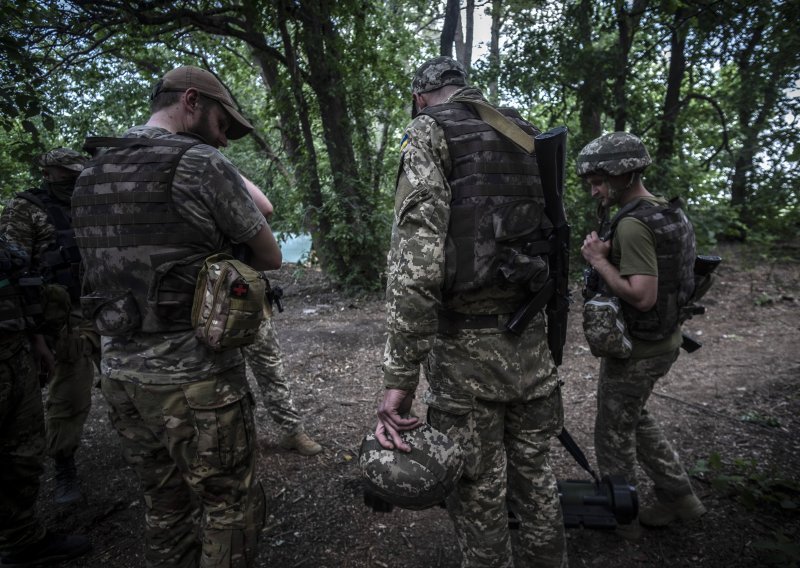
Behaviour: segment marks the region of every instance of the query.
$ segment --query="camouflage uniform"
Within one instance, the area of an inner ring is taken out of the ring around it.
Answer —
[[[198,342],[190,324],[175,323],[174,327],[160,331],[134,331],[122,336],[102,336],[102,390],[110,406],[110,418],[120,436],[124,456],[140,475],[146,508],[146,566],[244,567],[253,565],[264,514],[264,495],[255,475],[255,431],[253,425],[253,400],[247,384],[243,359],[239,349],[211,352]],[[171,186],[171,200],[179,216],[202,236],[193,241],[168,247],[155,243],[124,247],[111,256],[106,248],[83,247],[97,234],[115,227],[86,226],[77,234],[86,267],[86,280],[92,290],[102,290],[110,278],[123,279],[138,266],[142,272],[135,277],[148,282],[152,268],[136,262],[146,245],[154,256],[168,250],[173,258],[203,258],[218,252],[231,252],[231,243],[249,241],[266,222],[250,198],[235,167],[215,149],[202,143],[186,150],[177,164]],[[105,170],[119,167],[114,163],[96,166],[91,161],[80,178],[73,203],[75,221],[91,213],[76,205],[93,196],[93,179],[103,180]],[[157,127],[139,126],[128,131],[125,137],[187,139]],[[185,289],[170,291],[175,294],[193,294],[194,279],[187,277]],[[128,163],[137,163],[135,151],[127,155]]]
[[[601,474],[620,474],[635,486],[637,461],[652,480],[659,500],[668,503],[694,494],[690,481],[676,453],[646,408],[647,402],[658,379],[665,376],[678,356],[681,339],[680,325],[675,323],[678,306],[687,299],[694,287],[693,266],[695,255],[694,230],[682,211],[666,212],[667,202],[651,195],[637,201],[629,201],[615,217],[604,236],[612,241],[609,259],[624,278],[638,273],[659,277],[657,304],[648,312],[640,312],[622,301],[627,328],[632,344],[630,358],[605,357],[601,359],[595,430],[595,449]],[[604,135],[586,145],[579,154],[576,168],[579,176],[592,175],[621,176],[633,172],[642,172],[652,161],[642,142],[630,133],[616,132]],[[627,189],[609,184],[609,196],[611,204],[619,204]],[[652,325],[653,320],[661,321],[660,325]]]
[[[561,566],[566,564],[564,532],[555,479],[548,462],[550,438],[560,432],[563,416],[556,369],[547,347],[543,314],[538,314],[520,338],[507,333],[498,327],[441,332],[439,311],[444,308],[468,314],[498,313],[492,310],[509,303],[503,292],[491,286],[464,293],[444,293],[452,196],[449,175],[454,165],[442,127],[432,117],[422,113],[412,121],[403,138],[401,164],[397,185],[391,246],[388,258],[387,306],[389,334],[385,350],[383,368],[385,387],[414,393],[418,383],[420,363],[424,365],[430,388],[425,396],[430,424],[461,445],[466,455],[465,472],[447,500],[447,511],[453,519],[465,566]],[[448,100],[484,100],[478,90],[463,86]],[[520,531],[508,531],[508,505],[521,521]],[[416,78],[413,92],[423,92]],[[463,77],[447,84],[464,85]]]
[[[45,444],[44,414],[37,374],[25,333],[1,333],[0,338],[0,555],[40,541],[47,531],[36,515],[36,503],[43,469],[42,460]]]
[[[79,445],[84,425],[90,409],[95,366],[99,364],[99,342],[97,336],[83,322],[79,303],[74,302],[70,323],[59,332],[52,345],[56,356],[56,369],[49,381],[46,405],[47,433],[47,454],[59,461],[71,459]],[[0,214],[0,224],[10,239],[24,247],[31,257],[34,268],[47,269],[43,266],[46,251],[57,250],[56,228],[45,210],[25,198],[16,196]],[[62,186],[45,182],[42,188],[65,214],[69,218],[69,196],[74,186],[74,180]],[[58,148],[45,154],[39,162],[41,166],[59,166],[64,160],[75,159],[71,155],[83,158],[79,153]]]
[[[272,317],[266,317],[259,327],[258,334],[253,344],[245,348],[245,356],[248,364],[252,370],[258,385],[265,398],[265,404],[267,411],[285,435],[293,435],[304,432],[304,426],[301,418],[292,400],[289,384],[285,377],[280,345],[276,334]]]

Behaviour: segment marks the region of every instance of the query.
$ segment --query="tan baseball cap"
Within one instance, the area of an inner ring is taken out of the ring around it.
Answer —
[[[229,93],[216,77],[211,73],[203,69],[193,66],[181,66],[166,73],[163,77],[155,86],[151,95],[151,100],[161,92],[169,91],[176,92],[182,92],[190,88],[194,88],[203,95],[220,103],[231,118],[231,124],[226,133],[227,138],[231,140],[240,139],[253,130],[253,126],[241,115],[235,107]]]

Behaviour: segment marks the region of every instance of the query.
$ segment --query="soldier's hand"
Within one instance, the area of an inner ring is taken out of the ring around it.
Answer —
[[[422,424],[418,417],[412,416],[406,418],[402,417],[410,411],[413,400],[413,393],[397,389],[387,389],[377,412],[378,422],[375,432],[376,439],[386,449],[398,449],[405,452],[410,452],[411,448],[401,437],[400,432],[414,429]]]
[[[581,253],[586,262],[595,267],[600,262],[607,259],[610,253],[611,245],[611,241],[605,241],[600,238],[597,233],[593,231],[585,239],[581,248]]]

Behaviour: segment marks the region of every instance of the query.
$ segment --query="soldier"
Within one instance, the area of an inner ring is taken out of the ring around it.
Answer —
[[[544,199],[535,159],[480,118],[481,113],[506,115],[502,119],[531,137],[538,132],[514,110],[492,108],[477,89],[468,86],[464,66],[450,58],[438,57],[425,62],[416,72],[412,84],[412,120],[402,139],[387,283],[388,335],[383,364],[384,398],[378,410],[377,440],[384,448],[410,451],[400,434],[421,424],[418,418],[404,416],[409,412],[423,363],[430,388],[425,394],[430,425],[459,444],[466,454],[464,473],[445,501],[463,555],[462,566],[561,566],[566,564],[565,538],[555,479],[548,462],[550,439],[562,430],[563,412],[556,368],[547,346],[544,314],[538,313],[520,337],[504,330],[508,317],[547,281],[548,271],[541,244],[550,225],[544,217]],[[508,531],[508,509],[521,521],[519,531]]]
[[[266,316],[260,326],[255,342],[244,349],[244,354],[264,398],[265,407],[272,418],[283,432],[279,444],[284,449],[297,451],[303,456],[312,456],[322,452],[322,446],[308,436],[301,417],[292,400],[290,386],[284,372],[281,350],[271,314]],[[265,197],[268,206],[261,210],[269,222],[274,211],[272,203]],[[261,190],[251,181],[243,176],[244,181],[250,192],[262,194]]]
[[[0,565],[5,566],[47,566],[83,555],[91,549],[90,541],[83,536],[58,534],[46,529],[35,512],[43,467],[42,458],[45,447],[45,422],[37,369],[52,371],[55,364],[53,356],[41,332],[43,298],[40,280],[27,273],[29,257],[22,247],[11,243],[0,234],[0,372],[0,488]],[[59,327],[65,325],[69,301],[65,294],[55,294],[50,303],[60,300],[64,303],[60,310]]]
[[[55,369],[49,380],[46,406],[47,434],[47,453],[55,462],[56,484],[53,498],[57,504],[74,503],[82,498],[74,456],[79,445],[84,425],[90,409],[95,364],[99,365],[99,344],[97,336],[83,322],[79,303],[80,289],[80,255],[75,240],[71,221],[70,202],[76,180],[83,168],[87,157],[69,148],[56,148],[38,157],[37,164],[41,168],[44,181],[41,187],[19,193],[3,211],[0,221],[10,239],[24,247],[31,256],[33,266],[47,277],[50,282],[64,286],[70,293],[73,309],[69,323],[58,334],[54,347],[56,362]]]
[[[595,448],[601,474],[621,474],[634,485],[636,460],[654,482],[658,505],[640,512],[638,521],[649,526],[664,526],[677,519],[694,519],[705,513],[705,508],[695,495],[689,479],[675,452],[646,408],[646,404],[657,380],[664,376],[678,357],[681,340],[679,312],[694,290],[695,237],[693,228],[676,199],[669,202],[650,193],[643,184],[642,172],[652,161],[640,138],[628,133],[614,132],[597,138],[582,149],[577,159],[577,172],[589,185],[592,197],[598,201],[601,212],[615,206],[620,208],[602,235],[594,231],[586,237],[580,252],[600,278],[602,291],[621,300],[626,327],[632,342],[630,358],[603,357],[601,361],[595,431]],[[639,523],[618,527],[617,533],[624,538],[637,538],[641,532]]]
[[[280,267],[280,251],[263,213],[263,195],[250,194],[236,168],[216,149],[249,133],[253,128],[237,111],[228,91],[210,72],[186,65],[170,71],[153,87],[149,122],[128,130],[122,138],[87,140],[87,146],[99,149],[78,180],[72,204],[77,238],[84,259],[86,284],[93,294],[82,299],[102,337],[102,391],[109,404],[111,421],[119,434],[125,458],[136,470],[144,493],[147,567],[244,567],[254,565],[258,537],[264,516],[264,496],[256,477],[255,433],[252,401],[240,348],[212,351],[197,340],[191,321],[192,301],[201,267],[210,255],[232,252],[233,243],[244,244],[252,251],[251,266],[261,271]]]

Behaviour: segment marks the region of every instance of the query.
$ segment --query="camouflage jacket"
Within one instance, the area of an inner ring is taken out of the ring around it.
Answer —
[[[432,117],[420,113],[408,126],[401,143],[401,162],[397,183],[390,251],[388,255],[386,302],[388,335],[382,367],[385,387],[414,391],[419,381],[420,365],[474,367],[476,372],[462,375],[459,387],[476,397],[489,400],[518,400],[540,395],[556,387],[555,369],[546,346],[543,317],[537,316],[522,339],[518,341],[498,329],[482,330],[465,330],[453,337],[439,336],[439,310],[444,302],[463,313],[489,313],[495,299],[478,295],[443,298],[442,291],[445,280],[445,246],[450,220],[451,189],[447,181],[452,164],[443,130]],[[450,97],[483,97],[477,89],[465,86]],[[520,349],[520,341],[530,355],[520,365],[514,353]],[[485,365],[476,365],[469,357],[485,357],[498,359]]]
[[[50,221],[47,212],[30,201],[21,197],[14,197],[0,215],[0,224],[3,228],[9,240],[17,243],[24,248],[31,258],[32,266],[37,267],[45,251],[56,243],[56,229]]]
[[[178,164],[172,181],[171,194],[176,213],[203,235],[202,241],[185,245],[187,258],[203,253],[209,256],[220,251],[231,253],[233,244],[244,242],[254,237],[266,221],[252,201],[236,168],[217,150],[201,143],[187,150]],[[243,360],[239,349],[216,352],[209,351],[197,340],[193,328],[179,331],[151,333],[135,332],[127,336],[102,338],[102,371],[112,379],[153,384],[181,384],[203,379],[241,364]],[[84,254],[87,280],[95,291],[103,288],[104,273],[116,278],[116,271],[139,270],[150,271],[151,267],[125,261],[125,253],[114,259]],[[124,136],[153,137],[172,136],[168,131],[157,127],[139,126],[128,131]],[[171,255],[179,257],[175,250],[177,246],[169,248]],[[89,175],[92,167],[87,167],[82,175]],[[144,280],[149,274],[142,274]]]

